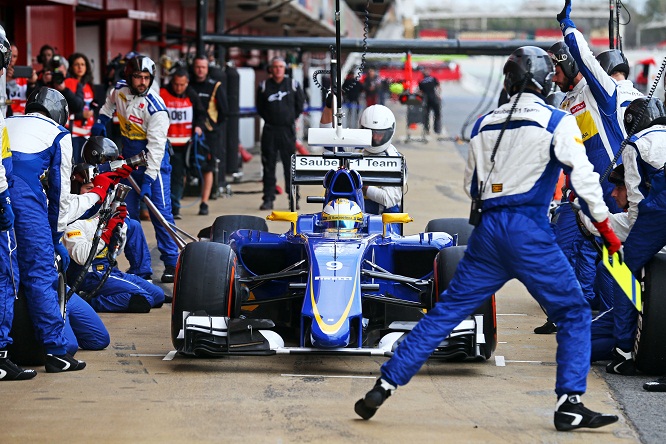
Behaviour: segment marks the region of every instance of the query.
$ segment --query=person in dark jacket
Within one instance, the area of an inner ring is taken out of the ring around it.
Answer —
[[[206,113],[204,132],[205,142],[209,148],[212,155],[209,160],[202,168],[203,175],[202,194],[199,215],[208,215],[208,202],[213,186],[226,186],[224,176],[226,169],[226,149],[223,141],[222,126],[228,114],[228,104],[226,94],[226,89],[221,82],[209,77],[209,63],[207,58],[201,55],[196,57],[193,63],[193,78],[190,85],[197,93]],[[217,161],[219,161],[218,171],[221,175],[217,184],[213,184],[214,177],[213,173]]]
[[[291,155],[295,153],[296,135],[295,122],[303,111],[305,98],[303,90],[297,81],[285,76],[286,63],[282,58],[276,57],[271,62],[271,78],[260,83],[256,97],[256,107],[260,116],[265,122],[262,133],[261,142],[261,149],[263,173],[263,202],[259,210],[273,210],[277,181],[275,172],[278,155],[282,161],[286,188],[290,183],[290,167]]]

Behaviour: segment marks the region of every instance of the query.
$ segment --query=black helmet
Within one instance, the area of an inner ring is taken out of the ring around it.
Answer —
[[[64,96],[57,90],[44,86],[37,89],[31,93],[27,100],[25,110],[26,114],[34,112],[43,112],[54,121],[60,125],[65,125],[69,118],[69,110],[67,102]]]
[[[149,57],[141,55],[137,55],[127,61],[125,67],[125,79],[130,90],[135,95],[145,95],[150,89],[155,77],[155,70],[156,68],[154,62]],[[140,72],[147,72],[150,76],[150,82],[145,92],[141,94],[132,87],[131,79],[133,75]]]
[[[90,136],[82,148],[82,159],[88,164],[93,165],[97,165],[115,160],[119,157],[119,150],[115,143],[111,140],[102,136]]]
[[[7,68],[11,62],[11,47],[9,42],[6,37],[5,29],[0,25],[0,69]]]
[[[615,185],[624,185],[624,179],[625,169],[623,164],[619,164],[621,165],[618,165],[613,169],[609,175],[608,180],[611,183]]]
[[[659,99],[653,97],[649,101],[646,97],[636,99],[630,103],[625,112],[624,117],[624,122],[625,130],[629,133],[635,134],[649,127],[655,119],[666,116],[666,112],[662,103]]]
[[[544,96],[548,95],[552,88],[552,79],[554,75],[554,67],[548,55],[543,49],[533,46],[524,46],[515,50],[509,57],[504,66],[503,74],[505,75],[504,86],[507,92],[510,96],[516,94],[522,83],[529,80],[528,86],[532,85],[537,87]]]
[[[626,79],[629,75],[630,70],[628,61],[620,49],[609,49],[597,54],[596,59],[607,74],[611,75],[615,72],[620,72],[624,74]]]
[[[79,163],[73,166],[71,181],[74,182],[78,182],[81,184],[87,184],[91,182],[95,174],[94,170],[96,169],[92,166],[86,163]]]
[[[548,52],[554,64],[560,66],[564,74],[571,84],[575,78],[578,75],[579,71],[578,65],[572,56],[567,45],[563,41],[559,41],[550,47]]]

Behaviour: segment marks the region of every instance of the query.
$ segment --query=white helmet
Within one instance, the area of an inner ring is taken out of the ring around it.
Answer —
[[[324,226],[327,230],[331,230],[349,232],[355,232],[361,226],[363,219],[363,214],[359,205],[355,202],[345,198],[338,198],[326,204],[322,213],[322,221]]]
[[[360,127],[364,129],[371,129],[373,134],[372,137],[372,146],[364,149],[367,151],[374,154],[381,153],[388,149],[395,131],[395,126],[396,122],[393,114],[390,109],[382,105],[372,105],[364,110],[359,121]]]

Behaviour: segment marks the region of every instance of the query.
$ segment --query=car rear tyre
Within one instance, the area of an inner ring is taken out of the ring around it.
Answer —
[[[433,296],[433,306],[438,299],[440,294],[447,289],[456,271],[458,264],[463,257],[466,249],[466,246],[455,246],[440,250],[435,259],[435,293]],[[495,294],[488,298],[475,310],[473,315],[483,315],[483,332],[486,343],[481,345],[481,351],[485,359],[489,359],[496,348],[497,342],[497,331],[495,301]]]
[[[470,236],[475,226],[469,224],[468,219],[462,218],[442,218],[440,219],[435,219],[428,222],[425,229],[426,232],[445,232],[451,235],[458,234],[458,246],[467,245]]]
[[[211,230],[211,241],[219,243],[228,243],[229,235],[235,231],[241,229],[246,229],[264,231],[268,231],[268,226],[266,220],[260,217],[247,215],[227,215],[217,217],[215,220]]]
[[[171,332],[172,342],[177,351],[183,347],[183,340],[177,338],[183,325],[183,312],[187,311],[191,313],[204,310],[208,315],[215,316],[238,317],[240,313],[240,300],[238,288],[238,283],[235,278],[237,263],[236,255],[229,245],[211,242],[194,242],[188,244],[179,256],[176,272],[172,305]]]
[[[663,375],[666,371],[666,330],[666,298],[663,293],[666,286],[666,254],[659,253],[646,265],[645,290],[642,296],[643,300],[643,312],[639,315],[638,330],[635,349],[636,353],[635,358],[636,368],[644,373],[652,375]]]

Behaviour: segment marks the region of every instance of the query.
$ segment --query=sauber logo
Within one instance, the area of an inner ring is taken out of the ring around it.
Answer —
[[[316,275],[315,280],[330,281],[336,281],[340,280],[341,281],[351,281],[353,277],[347,276],[348,277],[340,276],[317,276]]]
[[[127,118],[130,119],[128,120],[132,122],[140,125],[143,124],[143,119],[140,118],[133,115],[131,115]]]
[[[572,107],[570,112],[572,113],[570,114],[575,114],[587,108],[585,102],[582,102]]]

